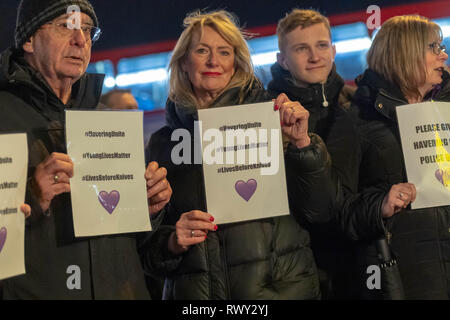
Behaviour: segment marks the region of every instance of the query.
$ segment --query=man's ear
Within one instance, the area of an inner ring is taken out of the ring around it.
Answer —
[[[278,52],[277,55],[277,61],[278,63],[283,69],[288,70],[288,66],[287,65],[285,56],[282,52]]]
[[[34,51],[33,41],[33,37],[30,38],[24,43],[22,47],[25,53],[33,53]]]

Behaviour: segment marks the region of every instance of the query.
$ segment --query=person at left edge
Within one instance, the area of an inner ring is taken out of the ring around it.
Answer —
[[[73,175],[73,164],[67,154],[64,136],[64,110],[74,108],[94,109],[99,102],[104,75],[85,74],[90,59],[92,43],[99,37],[98,19],[92,6],[87,0],[23,0],[19,3],[14,45],[0,55],[0,128],[7,132],[26,132],[28,137],[29,161],[26,202],[31,206],[32,213],[26,224],[25,245],[26,275],[4,280],[4,299],[146,299],[150,297],[145,284],[144,275],[137,251],[137,235],[129,234],[75,239],[72,219],[69,178]],[[157,227],[164,214],[161,210],[170,199],[171,189],[165,177],[166,170],[153,161],[146,170],[147,192],[153,228]],[[81,29],[67,29],[67,8],[76,4],[81,10]],[[67,285],[71,266],[79,267],[80,286],[73,288]]]

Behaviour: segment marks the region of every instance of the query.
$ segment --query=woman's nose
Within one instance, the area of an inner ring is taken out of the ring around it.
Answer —
[[[214,66],[218,65],[217,64],[217,55],[213,52],[211,50],[211,52],[208,57],[208,61],[207,61],[209,65]]]

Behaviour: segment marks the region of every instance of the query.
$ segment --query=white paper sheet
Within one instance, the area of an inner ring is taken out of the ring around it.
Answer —
[[[6,134],[0,136],[0,279],[4,279],[25,273],[24,246],[25,220],[24,214],[20,211],[20,206],[24,203],[27,177],[28,156],[27,139],[26,134]]]
[[[450,103],[436,102],[428,102],[423,103],[400,106],[396,108],[408,181],[415,185],[417,193],[416,200],[411,205],[412,209],[450,205]]]
[[[66,111],[66,135],[68,153],[74,163],[74,175],[70,182],[75,235],[79,237],[147,231],[151,230],[147,201],[143,136],[143,113],[135,111]]]
[[[199,110],[199,118],[202,135],[203,165],[208,213],[215,217],[215,223],[220,224],[279,216],[289,214],[282,139],[279,112],[274,111],[273,101],[265,103]]]

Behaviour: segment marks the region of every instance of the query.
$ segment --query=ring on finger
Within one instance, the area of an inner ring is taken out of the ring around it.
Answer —
[[[56,175],[54,175],[53,180],[54,180],[54,184],[58,184],[59,182],[59,177],[56,173]]]
[[[401,192],[400,191],[399,195],[402,200],[404,194]]]
[[[194,230],[191,230],[191,237],[194,237],[195,235],[195,234]]]

